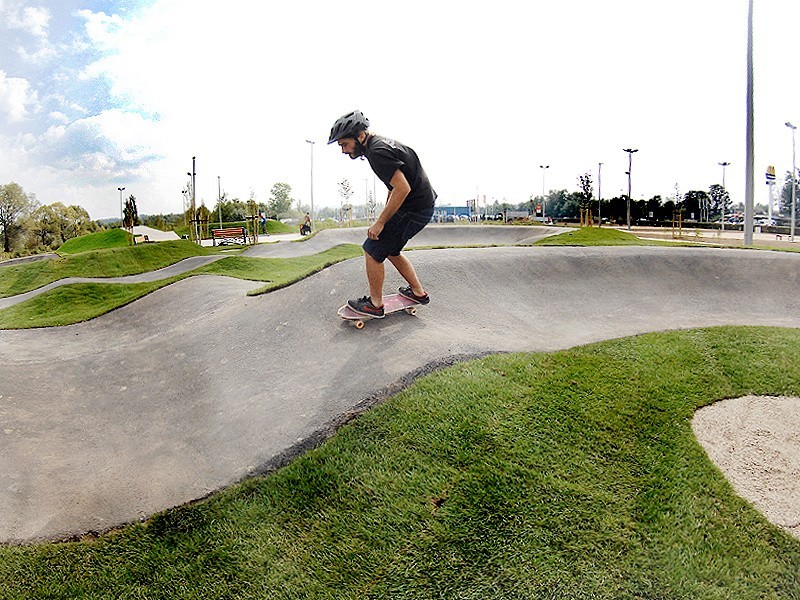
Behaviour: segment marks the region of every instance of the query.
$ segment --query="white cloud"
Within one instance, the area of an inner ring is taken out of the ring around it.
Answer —
[[[7,15],[6,23],[11,28],[24,30],[40,40],[46,41],[48,37],[49,25],[51,18],[51,14],[49,10],[43,7],[35,7],[29,6],[17,11],[11,12]]]
[[[90,183],[102,184],[115,179],[139,179],[150,162],[157,161],[161,158],[154,149],[158,144],[159,135],[153,123],[138,114],[116,110],[111,110],[71,122],[52,126],[27,149],[30,156],[40,163],[69,172],[66,176],[72,178],[79,177]]]
[[[376,131],[397,137],[418,150],[443,203],[463,201],[477,193],[516,203],[541,192],[540,162],[548,162],[547,188],[575,190],[577,175],[603,164],[603,193],[607,197],[626,189],[627,156],[622,147],[640,147],[633,164],[634,197],[669,196],[678,182],[682,191],[706,188],[720,179],[719,160],[731,161],[727,183],[736,201],[742,200],[743,167],[745,2],[741,0],[681,0],[659,7],[627,0],[535,2],[527,9],[514,0],[447,2],[407,0],[401,15],[385,3],[355,0],[344,14],[338,3],[320,0],[281,3],[229,0],[223,5],[185,0],[136,0],[115,15],[117,2],[102,3],[106,12],[80,11],[81,29],[66,36],[56,9],[25,12],[18,1],[0,0],[24,32],[41,45],[26,44],[28,61],[47,59],[47,35],[71,40],[69,55],[47,79],[0,80],[0,118],[21,120],[39,112],[42,122],[30,127],[36,142],[23,144],[31,163],[58,172],[54,185],[62,181],[85,192],[82,199],[93,216],[116,185],[131,188],[149,212],[180,210],[180,191],[193,155],[198,157],[198,197],[214,204],[219,176],[224,190],[234,197],[266,199],[274,182],[289,182],[295,197],[309,202],[309,138],[318,142],[313,148],[316,205],[339,205],[336,184],[347,177],[359,195],[374,180],[366,162],[346,160],[324,142],[334,118],[356,107],[366,111]],[[785,2],[780,11],[767,2],[757,8],[757,172],[770,162],[782,173],[791,148],[784,121],[795,120],[797,85],[791,77],[792,24],[800,14],[800,3]],[[34,82],[45,98],[40,103],[27,81]]]
[[[6,23],[9,28],[23,31],[33,36],[35,49],[30,51],[24,46],[17,47],[17,54],[29,63],[38,64],[43,64],[57,55],[57,49],[49,42],[49,27],[52,16],[47,8],[39,6],[27,6],[8,11],[6,18]]]
[[[70,118],[65,114],[59,111],[51,111],[48,116],[51,120],[62,124],[70,123]]]
[[[4,71],[0,70],[0,115],[4,115],[7,123],[16,123],[25,120],[31,112],[35,112],[39,108],[38,95],[36,91],[31,88],[30,84],[26,79],[15,77],[8,77]]]

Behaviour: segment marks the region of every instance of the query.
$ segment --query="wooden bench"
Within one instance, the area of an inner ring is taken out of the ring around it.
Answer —
[[[212,229],[212,242],[215,247],[216,245],[216,241],[220,239],[220,245],[231,243],[236,243],[247,244],[247,236],[244,227],[230,227],[232,228]]]

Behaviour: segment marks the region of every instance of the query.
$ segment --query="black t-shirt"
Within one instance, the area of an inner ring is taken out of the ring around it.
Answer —
[[[401,210],[407,211],[422,212],[429,210],[434,206],[437,195],[433,189],[415,151],[409,147],[394,140],[373,134],[369,136],[365,146],[365,155],[372,169],[379,179],[391,190],[390,181],[399,168],[410,184],[411,190],[401,206]]]

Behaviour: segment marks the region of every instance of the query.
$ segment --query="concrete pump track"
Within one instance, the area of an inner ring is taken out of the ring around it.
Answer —
[[[711,248],[623,247],[518,247],[555,231],[545,228],[477,227],[429,227],[413,241],[421,245],[498,244],[494,247],[419,250],[411,256],[433,299],[416,317],[401,314],[369,322],[361,332],[336,317],[336,309],[349,297],[363,294],[366,287],[362,258],[340,263],[285,289],[252,298],[245,294],[261,284],[216,276],[196,276],[178,282],[90,322],[64,327],[0,332],[0,536],[0,541],[13,543],[63,539],[109,529],[210,494],[255,473],[269,472],[327,437],[344,420],[434,367],[470,357],[505,351],[548,351],[653,331],[728,324],[800,327],[800,254]],[[248,249],[248,255],[285,256],[314,252],[343,241],[361,242],[364,229],[320,235],[303,243],[285,243]],[[398,287],[402,281],[388,266],[386,290]]]

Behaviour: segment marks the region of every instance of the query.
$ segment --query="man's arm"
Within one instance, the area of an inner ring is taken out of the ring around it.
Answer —
[[[406,178],[399,168],[394,174],[390,182],[392,188],[387,199],[387,204],[375,222],[368,230],[368,238],[377,240],[386,223],[399,209],[410,192],[411,188]]]

